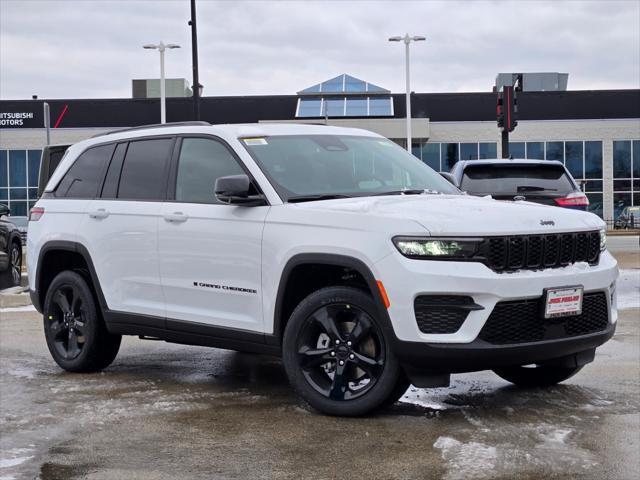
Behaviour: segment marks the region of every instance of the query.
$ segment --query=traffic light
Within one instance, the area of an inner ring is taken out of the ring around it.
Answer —
[[[497,117],[498,127],[503,131],[512,132],[517,125],[517,100],[515,96],[514,86],[504,86],[498,96]]]
[[[502,92],[498,92],[497,95],[497,105],[496,109],[497,121],[498,128],[503,129],[504,127],[504,112],[503,105]]]

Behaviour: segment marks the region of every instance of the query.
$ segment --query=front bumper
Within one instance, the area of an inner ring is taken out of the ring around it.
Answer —
[[[499,367],[546,363],[555,361],[574,362],[576,367],[593,360],[589,354],[612,337],[615,331],[616,324],[610,324],[605,330],[597,333],[583,336],[512,345],[493,345],[478,339],[467,344],[440,344],[432,343],[396,341],[394,347],[395,354],[409,375],[435,375],[476,371],[494,369]],[[587,354],[586,361],[582,354]]]
[[[612,293],[618,274],[617,262],[607,250],[601,254],[598,265],[576,264],[566,267],[535,271],[523,270],[512,273],[496,273],[481,263],[471,262],[425,261],[405,258],[399,253],[391,254],[375,264],[377,277],[383,282],[390,301],[388,312],[395,336],[399,341],[429,344],[469,344],[475,341],[497,303],[503,301],[540,298],[546,288],[582,285],[585,293],[602,291],[607,294],[610,324],[615,324],[617,317],[615,297]],[[429,334],[420,332],[414,310],[414,300],[420,295],[453,295],[470,296],[481,309],[471,311],[462,325],[455,333]]]

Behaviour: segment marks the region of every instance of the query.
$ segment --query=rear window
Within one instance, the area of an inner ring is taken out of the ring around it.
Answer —
[[[56,190],[56,197],[89,199],[96,197],[98,188],[102,181],[102,177],[104,169],[112,154],[115,146],[112,144],[91,148],[82,153],[76,160],[60,182]]]
[[[121,172],[117,198],[122,199],[155,200],[161,200],[165,198],[167,168],[174,139],[164,138],[131,142],[128,147]]]
[[[531,165],[518,165],[490,164],[488,165],[470,165],[465,168],[461,183],[461,189],[472,194],[484,194],[507,193],[512,194],[532,192],[548,192],[569,193],[575,190],[573,183],[562,166],[541,164]]]

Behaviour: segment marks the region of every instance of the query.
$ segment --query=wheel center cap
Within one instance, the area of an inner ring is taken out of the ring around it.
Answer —
[[[350,351],[350,350],[347,346],[341,345],[336,348],[336,355],[338,358],[343,360],[348,358]]]

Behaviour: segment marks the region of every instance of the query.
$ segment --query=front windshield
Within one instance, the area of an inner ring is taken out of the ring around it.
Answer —
[[[242,139],[242,143],[270,180],[282,198],[286,201],[309,196],[364,196],[397,193],[404,191],[455,194],[461,193],[436,172],[394,143],[384,138],[342,135],[285,135]]]

